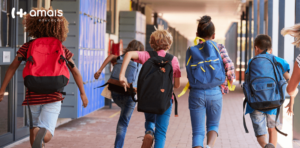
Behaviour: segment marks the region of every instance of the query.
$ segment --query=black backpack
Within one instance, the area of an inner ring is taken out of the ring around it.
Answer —
[[[162,114],[171,106],[170,101],[172,97],[172,93],[174,95],[175,105],[175,115],[178,116],[177,109],[177,100],[173,91],[173,70],[172,63],[173,55],[166,53],[165,57],[159,57],[156,51],[148,51],[150,57],[144,64],[140,72],[138,79],[137,93],[138,111],[141,112],[156,114]]]

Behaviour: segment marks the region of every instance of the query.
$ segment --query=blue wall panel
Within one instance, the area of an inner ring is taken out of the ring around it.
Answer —
[[[94,80],[94,73],[99,69],[105,58],[104,53],[105,34],[106,24],[102,21],[106,19],[106,0],[84,0],[86,1],[80,0],[80,10],[81,12],[79,18],[80,22],[79,33],[79,45],[80,49],[79,53],[79,70],[83,78],[84,84],[84,88],[89,101],[88,108],[83,108],[80,96],[80,92],[78,90],[78,106],[77,117],[84,116],[100,108],[104,107],[104,99],[101,95],[103,88],[96,88],[104,84],[104,70],[98,80]]]

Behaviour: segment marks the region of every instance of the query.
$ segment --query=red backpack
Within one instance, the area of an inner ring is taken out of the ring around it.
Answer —
[[[57,39],[53,37],[44,37],[36,39],[31,43],[27,52],[26,63],[23,73],[24,83],[28,90],[28,91],[33,92],[40,94],[50,94],[56,92],[62,92],[64,88],[69,82],[70,74],[67,66],[68,62],[65,57],[66,57],[65,52],[62,46],[62,43]]]

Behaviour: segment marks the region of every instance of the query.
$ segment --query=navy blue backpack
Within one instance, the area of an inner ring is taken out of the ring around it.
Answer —
[[[267,55],[265,50],[263,53],[258,55],[252,59],[248,66],[249,70],[249,74],[246,74],[245,81],[242,86],[245,98],[243,105],[244,111],[246,103],[248,103],[250,107],[256,110],[262,111],[266,111],[274,109],[277,109],[276,121],[277,123],[278,116],[280,112],[280,106],[284,103],[285,97],[285,92],[287,85],[287,83],[283,76],[283,69],[281,64],[277,62],[274,55],[268,54]],[[247,134],[249,129],[247,129],[244,116],[243,118],[244,127]],[[280,131],[275,127],[278,132],[286,136],[288,135]]]
[[[188,51],[186,52],[189,52],[190,57],[187,57],[187,63],[186,68],[189,82],[190,88],[207,89],[212,88],[218,86],[219,86],[224,83],[226,78],[225,74],[225,70],[221,55],[220,56],[219,50],[216,43],[212,41],[205,41],[204,43],[194,46],[190,47]]]

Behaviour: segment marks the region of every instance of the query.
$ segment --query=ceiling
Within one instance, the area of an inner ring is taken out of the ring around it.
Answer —
[[[197,27],[197,21],[204,15],[208,15],[212,17],[212,21],[215,25],[216,29],[216,39],[224,39],[226,31],[230,27],[231,23],[239,21],[239,15],[238,9],[241,3],[241,0],[140,0],[140,2],[148,5],[152,8],[154,12],[156,12],[169,23],[170,26],[173,27],[186,37],[191,40],[195,38]]]

